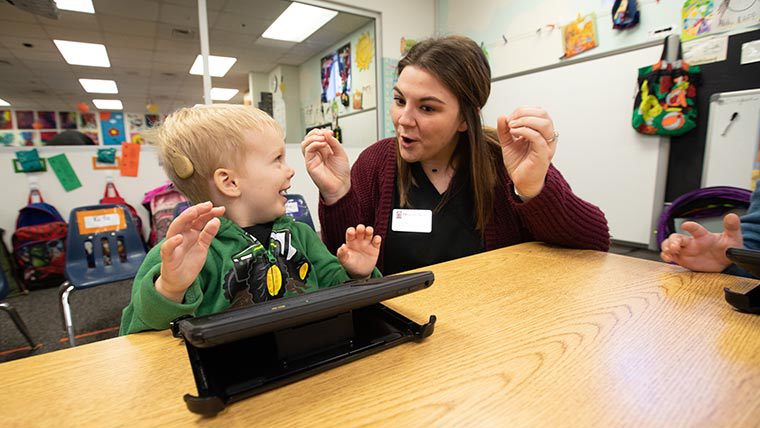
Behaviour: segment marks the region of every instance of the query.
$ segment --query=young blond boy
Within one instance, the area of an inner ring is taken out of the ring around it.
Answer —
[[[285,195],[295,171],[285,163],[285,150],[282,130],[271,117],[254,107],[216,104],[181,109],[169,116],[158,132],[159,156],[170,179],[195,205],[181,213],[171,224],[165,239],[148,253],[134,280],[131,302],[123,311],[120,335],[151,329],[166,329],[171,321],[183,315],[201,316],[240,306],[306,292],[339,284],[351,278],[360,278],[379,273],[374,268],[379,252],[381,236],[373,236],[373,229],[362,225],[346,230],[346,244],[339,249],[337,258],[332,255],[310,227],[285,216]]]

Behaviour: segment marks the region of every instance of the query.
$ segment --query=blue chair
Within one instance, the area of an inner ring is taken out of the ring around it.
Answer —
[[[297,221],[304,223],[308,225],[315,230],[315,228],[309,209],[303,196],[299,194],[286,194],[287,201],[286,204],[286,215],[290,216]]]
[[[70,214],[69,226],[66,247],[66,258],[65,273],[67,280],[59,287],[59,292],[64,328],[67,332],[71,346],[75,346],[75,337],[69,297],[74,290],[81,290],[97,286],[134,278],[146,254],[142,241],[130,214],[125,207],[120,205],[107,204],[75,208]]]
[[[6,302],[0,302],[0,309],[8,313],[14,323],[31,347],[33,349],[37,348],[38,346],[32,338],[25,324],[13,306]],[[4,300],[8,295],[10,290],[4,271],[0,268],[0,301]]]

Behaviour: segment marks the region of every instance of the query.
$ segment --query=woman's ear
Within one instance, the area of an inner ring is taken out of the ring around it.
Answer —
[[[238,181],[234,171],[229,169],[219,168],[214,171],[213,178],[214,184],[217,190],[224,196],[233,198],[235,197],[239,197],[241,193]]]
[[[457,128],[457,132],[464,132],[468,130],[468,125],[466,121],[464,120],[463,119],[460,123],[459,127]]]

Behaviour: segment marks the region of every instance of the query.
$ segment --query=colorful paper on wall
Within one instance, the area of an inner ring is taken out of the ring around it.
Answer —
[[[32,150],[18,151],[15,153],[17,162],[18,161],[21,171],[26,172],[31,172],[40,171],[44,170],[44,166],[39,156],[37,149],[30,149]]]
[[[51,140],[57,135],[58,135],[58,132],[52,131],[43,131],[41,132],[40,133],[40,138],[42,142],[46,144],[47,143]]]
[[[596,27],[596,13],[591,13],[582,17],[579,14],[577,19],[567,25],[562,27],[563,47],[564,54],[563,59],[568,58],[597,47],[598,43]]]
[[[58,128],[57,124],[56,115],[54,111],[38,111],[37,114],[38,115],[39,129],[56,129]]]
[[[681,38],[683,42],[708,34],[711,30],[713,14],[713,7],[714,5],[712,0],[686,0],[683,5],[682,10],[682,23],[683,25]]]
[[[49,163],[59,181],[67,192],[74,190],[78,188],[82,187],[81,183],[78,178],[69,161],[65,154],[60,154],[47,159]]]
[[[356,64],[359,70],[363,71],[369,69],[374,53],[374,45],[369,33],[370,32],[361,33],[356,45]]]
[[[760,1],[756,0],[720,0],[717,10],[713,19],[713,23],[716,31],[725,31],[737,27],[745,27],[760,24]]]
[[[8,130],[12,129],[12,125],[11,112],[10,110],[0,110],[0,130]]]
[[[60,124],[60,128],[65,129],[77,129],[77,112],[59,112]]]
[[[39,132],[35,131],[24,131],[20,132],[20,138],[19,145],[24,146],[32,146],[40,143]]]
[[[34,116],[34,111],[15,111],[17,128],[20,129],[34,129],[33,125],[35,121]]]
[[[97,126],[97,117],[95,113],[91,113],[85,112],[86,113],[81,113],[80,118],[80,128],[83,130],[88,130],[97,131],[98,127]]]
[[[121,112],[100,112],[101,132],[104,145],[117,145],[121,144],[126,140],[124,118],[124,114]]]
[[[12,146],[15,140],[15,133],[11,132],[0,132],[0,146],[5,146],[3,147]]]
[[[123,143],[122,146],[121,169],[121,176],[126,176],[137,177],[139,167],[140,151],[140,145],[132,143]]]
[[[105,149],[97,149],[97,161],[101,163],[111,164],[115,164],[115,158],[116,148],[109,148]]]
[[[382,77],[382,84],[383,104],[382,108],[383,116],[383,123],[382,127],[383,133],[383,138],[394,137],[396,133],[392,121],[390,114],[390,108],[394,101],[393,98],[393,88],[397,80],[397,71],[398,60],[390,58],[383,58]]]

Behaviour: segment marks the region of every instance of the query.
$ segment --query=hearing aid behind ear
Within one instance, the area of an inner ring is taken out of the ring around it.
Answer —
[[[191,177],[194,172],[194,168],[192,163],[188,157],[184,155],[179,153],[175,150],[172,150],[171,158],[170,160],[173,169],[179,178],[184,179]]]

